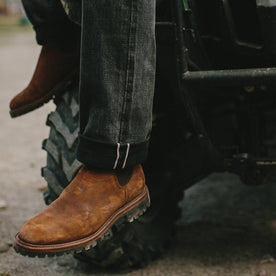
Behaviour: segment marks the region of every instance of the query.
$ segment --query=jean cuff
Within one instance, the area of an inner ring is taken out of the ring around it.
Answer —
[[[135,144],[123,144],[119,143],[115,144],[108,144],[95,141],[83,135],[79,135],[79,142],[77,152],[77,159],[81,162],[90,167],[102,168],[111,169],[121,169],[133,167],[135,165],[143,163],[146,160],[148,152],[149,141],[144,142]]]
[[[44,25],[34,26],[34,29],[36,33],[36,40],[39,45],[44,45],[50,42],[54,42],[59,47],[64,50],[73,50],[80,41],[80,38],[81,30],[79,26],[71,22],[67,22],[69,23],[58,24],[58,23],[54,25]]]

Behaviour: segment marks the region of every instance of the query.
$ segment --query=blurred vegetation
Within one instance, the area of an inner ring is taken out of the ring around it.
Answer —
[[[11,275],[7,272],[2,272],[1,274],[0,272],[0,276],[9,276]]]
[[[8,15],[10,16],[4,15],[0,15],[0,33],[5,32],[11,32],[28,31],[32,29],[32,28],[27,18],[21,15]]]
[[[0,33],[14,32],[23,31],[27,31],[31,29],[30,23],[29,22],[24,12],[22,5],[21,0],[0,0]]]

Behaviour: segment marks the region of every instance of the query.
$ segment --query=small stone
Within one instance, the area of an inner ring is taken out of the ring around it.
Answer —
[[[58,265],[63,267],[68,266],[71,264],[67,262],[69,261],[65,259],[61,259],[57,261],[57,263]]]
[[[261,261],[261,264],[272,263],[276,262],[275,261],[275,260],[272,256],[268,254],[269,255],[264,255]]]
[[[38,188],[38,191],[42,192],[46,192],[48,188],[46,187],[48,186],[42,186]]]
[[[10,247],[9,245],[5,243],[6,244],[0,244],[0,253],[4,253],[8,251]]]
[[[58,257],[57,264],[62,267],[70,266],[70,267],[74,265],[75,263],[75,259],[70,255],[66,256],[63,256],[59,258]]]
[[[9,247],[12,247],[13,245],[13,241],[9,240],[7,240],[6,243]]]
[[[57,272],[64,272],[64,267],[61,266],[57,264],[54,264],[52,267],[52,269],[56,271]]]
[[[257,276],[268,276],[268,274],[266,270],[263,270],[259,272]]]
[[[7,208],[7,204],[4,200],[0,200],[0,210],[5,210]]]

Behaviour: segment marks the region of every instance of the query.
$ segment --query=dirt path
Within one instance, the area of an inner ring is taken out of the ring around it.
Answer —
[[[268,226],[268,221],[274,218],[276,214],[275,185],[270,183],[265,186],[256,188],[244,187],[235,176],[227,175],[214,175],[206,181],[201,182],[195,187],[187,192],[186,199],[183,203],[183,216],[178,228],[178,232],[174,242],[163,258],[154,262],[146,268],[123,274],[132,276],[145,275],[190,275],[201,276],[205,275],[254,276],[276,275],[276,266],[274,259],[276,255],[275,244],[276,238],[271,226]],[[49,129],[45,125],[47,114],[55,108],[52,103],[30,114],[14,120],[10,119],[8,112],[8,104],[11,97],[26,85],[32,72],[39,49],[34,43],[32,32],[28,32],[21,34],[0,34],[0,85],[0,182],[0,276],[7,275],[33,275],[38,276],[51,275],[107,275],[107,272],[99,271],[92,267],[87,268],[80,265],[70,256],[48,259],[30,259],[16,254],[10,246],[14,235],[24,222],[45,208],[41,191],[46,185],[40,174],[40,169],[45,163],[46,154],[41,150],[41,141],[47,137]]]

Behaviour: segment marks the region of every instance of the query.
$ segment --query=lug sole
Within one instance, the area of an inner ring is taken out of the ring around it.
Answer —
[[[118,210],[94,233],[88,237],[75,241],[61,244],[45,245],[39,245],[31,244],[21,240],[17,234],[14,241],[14,250],[24,256],[33,257],[37,257],[42,258],[46,256],[50,257],[59,256],[64,254],[75,253],[80,253],[88,250],[96,246],[99,240],[109,239],[112,234],[111,227],[114,226],[120,228],[121,225],[125,223],[130,223],[142,216],[150,205],[150,200],[149,193],[147,187],[146,187],[145,191],[140,195],[130,202],[122,207]]]
[[[66,77],[53,88],[46,94],[38,99],[35,100],[23,106],[13,109],[10,110],[10,117],[15,118],[28,113],[42,106],[47,103],[51,100],[60,95],[66,91],[66,87],[70,84],[71,79],[77,74],[78,70],[75,70]]]

